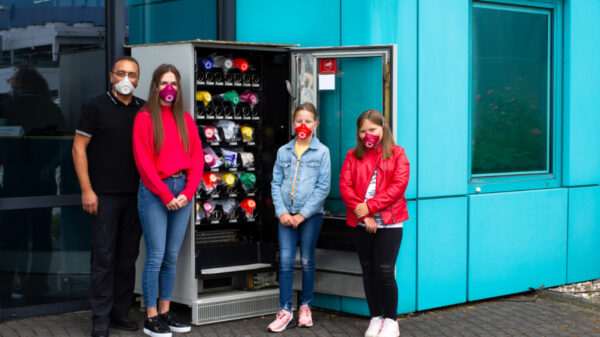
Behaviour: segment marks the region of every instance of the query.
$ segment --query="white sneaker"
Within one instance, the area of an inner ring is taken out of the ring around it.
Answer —
[[[397,320],[386,318],[384,321],[383,326],[380,332],[379,333],[378,337],[396,337],[400,336],[399,327]]]
[[[378,337],[379,333],[383,327],[384,321],[383,317],[379,316],[380,317],[373,317],[371,320],[368,328],[364,335],[364,337]]]

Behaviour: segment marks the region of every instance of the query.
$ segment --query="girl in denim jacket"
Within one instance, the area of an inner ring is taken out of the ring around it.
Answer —
[[[321,229],[323,217],[323,204],[330,191],[330,156],[328,148],[319,141],[314,134],[319,123],[315,106],[310,103],[305,103],[294,109],[293,122],[297,137],[279,149],[273,171],[273,179],[271,185],[272,196],[276,214],[279,219],[278,236],[280,251],[279,281],[280,287],[280,301],[281,309],[276,318],[268,327],[268,331],[280,332],[294,325],[292,310],[292,294],[293,272],[297,246],[299,240],[302,265],[302,290],[300,311],[298,323],[302,327],[309,327],[313,325],[310,306],[313,296],[315,273],[314,257],[317,240]]]

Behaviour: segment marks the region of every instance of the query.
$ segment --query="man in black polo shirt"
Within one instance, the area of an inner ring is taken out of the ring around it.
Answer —
[[[115,63],[109,75],[112,86],[111,90],[91,100],[84,106],[82,116],[77,127],[72,151],[75,167],[81,188],[83,209],[91,215],[91,269],[89,298],[93,315],[93,323],[92,336],[108,336],[108,326],[131,331],[138,330],[137,322],[128,319],[128,312],[132,302],[135,277],[135,264],[139,251],[139,243],[141,232],[137,209],[137,195],[139,176],[135,165],[132,147],[132,132],[135,115],[145,102],[132,94],[137,85],[139,74],[139,65],[136,60],[130,57],[121,57]]]

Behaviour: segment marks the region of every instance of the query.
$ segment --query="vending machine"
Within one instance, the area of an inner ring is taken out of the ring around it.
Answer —
[[[153,71],[159,64],[168,63],[175,65],[180,72],[185,111],[194,116],[203,145],[205,160],[205,170],[195,198],[189,226],[178,259],[176,281],[171,301],[189,305],[192,309],[192,324],[204,324],[274,313],[279,310],[277,279],[278,254],[277,241],[277,222],[270,193],[270,185],[277,149],[294,138],[291,122],[292,111],[297,105],[308,102],[316,105],[320,115],[320,125],[316,135],[330,149],[332,169],[331,192],[325,204],[324,221],[316,252],[317,279],[315,285],[315,293],[363,298],[360,266],[345,224],[345,209],[340,197],[337,181],[346,151],[355,146],[356,118],[366,109],[374,108],[381,111],[396,133],[394,118],[396,110],[395,91],[395,45],[347,47],[303,48],[293,45],[194,40],[169,43],[129,46],[132,55],[140,63],[140,78],[136,95],[146,99]],[[143,241],[137,265],[136,292],[141,293],[141,271],[144,259]]]

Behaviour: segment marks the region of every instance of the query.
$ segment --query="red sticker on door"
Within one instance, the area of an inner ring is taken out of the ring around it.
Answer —
[[[322,74],[336,74],[337,70],[337,59],[320,59],[319,68],[319,73]]]

